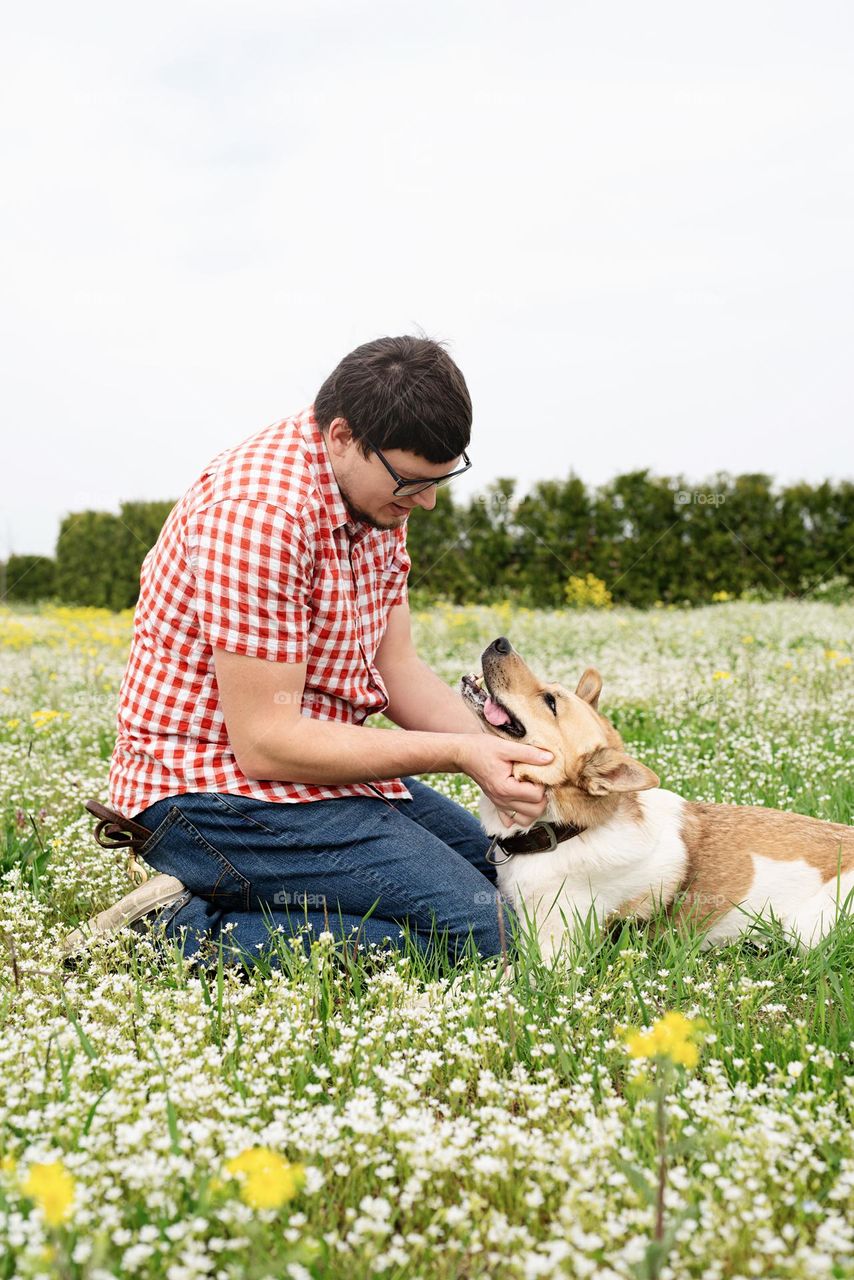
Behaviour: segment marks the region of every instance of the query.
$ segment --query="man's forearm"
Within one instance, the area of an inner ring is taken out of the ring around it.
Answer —
[[[410,662],[381,671],[389,695],[389,705],[384,714],[403,729],[428,731],[440,733],[456,733],[471,734],[483,731],[474,713],[468,709],[460,694],[449,686],[420,658],[416,657]]]
[[[297,722],[289,721],[279,733],[274,726],[259,740],[251,757],[240,764],[247,776],[260,779],[323,784],[344,784],[389,779],[408,774],[460,771],[464,747],[464,733],[407,732],[301,717]]]

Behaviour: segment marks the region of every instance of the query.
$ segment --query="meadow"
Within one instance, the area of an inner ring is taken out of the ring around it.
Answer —
[[[58,947],[67,929],[127,891],[123,854],[97,846],[83,800],[105,796],[117,694],[127,655],[132,614],[45,606],[0,611],[0,1276],[221,1278],[516,1277],[665,1278],[854,1277],[854,1062],[854,928],[846,919],[808,956],[792,952],[773,923],[748,940],[703,952],[699,937],[628,923],[604,936],[593,933],[553,972],[528,951],[504,961],[469,961],[454,973],[428,964],[410,946],[393,956],[344,953],[322,940],[309,953],[279,937],[280,965],[246,978],[221,965],[211,974],[190,972],[179,954],[130,933],[97,942],[74,971],[63,970]],[[413,618],[418,651],[450,684],[476,666],[483,646],[505,633],[535,669],[574,688],[584,666],[595,664],[605,678],[601,704],[636,755],[686,798],[774,806],[840,822],[851,822],[854,605],[726,602],[700,609],[559,611],[434,607]],[[650,1029],[676,1012],[697,1032],[652,1057]],[[473,809],[477,790],[466,778],[425,777]]]

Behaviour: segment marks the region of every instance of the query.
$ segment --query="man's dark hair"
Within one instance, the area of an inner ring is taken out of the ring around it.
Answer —
[[[317,425],[325,432],[336,417],[345,418],[362,454],[367,457],[370,447],[407,450],[436,465],[457,458],[469,444],[472,418],[471,400],[463,374],[439,342],[407,335],[381,338],[361,345],[344,357],[322,386],[313,404]]]

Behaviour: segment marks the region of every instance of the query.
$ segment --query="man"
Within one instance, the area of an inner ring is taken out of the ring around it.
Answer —
[[[110,802],[151,832],[141,856],[160,873],[103,914],[96,931],[155,917],[194,954],[205,939],[226,939],[230,950],[250,960],[270,944],[270,925],[343,935],[360,926],[363,941],[396,945],[403,922],[426,951],[433,925],[459,953],[470,933],[482,954],[498,954],[500,943],[494,872],[484,856],[489,843],[473,815],[410,775],[428,772],[465,772],[512,821],[532,823],[545,809],[543,787],[512,778],[513,762],[549,762],[552,754],[486,734],[455,692],[418,657],[412,643],[407,596],[406,522],[413,507],[434,508],[436,488],[467,469],[472,405],[462,372],[438,343],[403,335],[370,341],[347,355],[324,383],[311,407],[218,454],[170,514],[142,567],[132,646],[119,697],[118,736],[110,768]],[[399,731],[363,726],[367,716],[383,710]],[[510,907],[502,901],[509,937]]]

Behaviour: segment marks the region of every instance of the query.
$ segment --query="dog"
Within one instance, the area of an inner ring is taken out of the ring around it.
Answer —
[[[595,667],[586,668],[575,691],[536,677],[505,637],[498,637],[482,654],[482,675],[463,675],[460,690],[464,701],[488,732],[552,751],[554,759],[547,765],[514,764],[515,779],[543,784],[548,807],[534,825],[505,827],[493,802],[481,792],[480,817],[486,834],[498,837],[497,886],[521,917],[534,923],[543,959],[552,964],[567,937],[580,933],[591,913],[601,925],[632,916],[648,920],[663,904],[674,923],[695,922],[703,931],[703,948],[750,932],[762,916],[781,921],[787,940],[804,952],[818,943],[854,894],[854,827],[763,807],[691,802],[659,786],[657,774],[626,752],[622,738],[598,708],[602,679]]]

